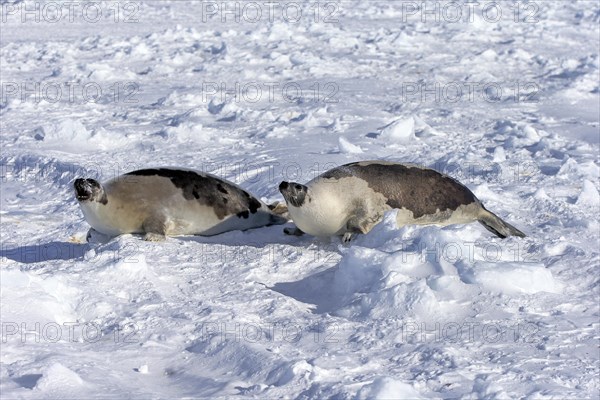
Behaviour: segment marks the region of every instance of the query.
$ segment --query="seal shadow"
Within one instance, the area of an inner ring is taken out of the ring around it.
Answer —
[[[6,258],[18,262],[26,264],[31,264],[45,261],[56,260],[71,260],[83,258],[85,253],[89,248],[88,244],[68,242],[53,241],[51,242],[35,245],[17,246],[9,248],[2,247],[0,250],[0,259]]]
[[[325,314],[336,310],[346,304],[346,296],[340,293],[332,292],[333,283],[338,266],[337,265],[308,276],[300,280],[292,282],[281,282],[267,288],[306,304],[314,305],[313,312],[316,314]]]
[[[308,237],[300,238],[284,234],[283,229],[291,224],[282,224],[280,225],[272,225],[241,230],[234,230],[214,235],[207,236],[199,235],[186,235],[169,237],[168,240],[177,240],[185,242],[194,242],[200,244],[210,244],[234,246],[248,246],[256,248],[264,248],[273,245],[288,245],[294,247],[302,247],[314,241],[314,238]]]
[[[28,389],[32,389],[36,386],[38,381],[42,378],[43,374],[26,374],[19,377],[13,378],[13,381],[21,387]]]

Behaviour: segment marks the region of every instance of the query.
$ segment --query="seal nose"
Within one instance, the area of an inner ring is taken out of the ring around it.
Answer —
[[[74,185],[75,190],[79,193],[77,194],[85,192],[88,185],[86,180],[81,178],[79,178],[75,180]]]
[[[279,190],[282,191],[282,190],[286,190],[289,186],[288,182],[284,181],[282,181],[279,186]]]

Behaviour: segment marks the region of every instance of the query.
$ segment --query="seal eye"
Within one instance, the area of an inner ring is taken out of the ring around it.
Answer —
[[[295,187],[296,190],[301,190],[302,188],[303,187],[299,184],[296,184]]]

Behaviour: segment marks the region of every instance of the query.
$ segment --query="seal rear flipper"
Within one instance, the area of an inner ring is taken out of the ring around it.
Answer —
[[[486,229],[495,234],[499,237],[504,239],[509,236],[526,237],[526,235],[515,227],[506,222],[499,217],[494,214],[486,209],[482,205],[482,210],[478,219],[478,220]]]
[[[272,213],[276,215],[280,216],[289,220],[288,208],[286,204],[278,201],[268,205],[267,206]]]
[[[287,223],[290,219],[287,204],[283,203],[277,201],[267,205],[270,212],[269,221],[268,225],[279,225]]]

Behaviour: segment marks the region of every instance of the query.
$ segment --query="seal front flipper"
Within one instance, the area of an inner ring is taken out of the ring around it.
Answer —
[[[284,228],[284,234],[294,236],[301,236],[305,234],[303,231],[296,227],[292,228]]]
[[[349,219],[346,224],[346,231],[343,235],[342,240],[345,244],[354,239],[359,234],[366,234],[372,230],[375,225],[382,221],[383,217],[383,212],[373,212],[369,214],[363,209],[358,208],[356,215]]]
[[[166,240],[166,236],[161,234],[152,232],[149,232],[144,235],[144,240],[146,241],[157,242],[161,242]]]
[[[365,218],[359,219],[355,217],[349,220],[346,225],[346,232],[343,233],[342,238],[342,242],[347,243],[351,241],[360,234],[366,234],[371,231],[374,226],[381,221],[381,218],[377,219],[376,217],[370,218]]]
[[[103,244],[107,243],[110,239],[110,236],[104,234],[99,232],[93,228],[90,228],[87,233],[86,238],[86,242],[89,243],[98,243]]]
[[[86,242],[89,243],[93,240],[93,237],[96,231],[92,228],[90,228],[87,233],[86,238]]]
[[[143,223],[143,229],[146,233],[144,236],[144,240],[148,241],[157,242],[164,241],[169,232],[169,226],[171,225],[166,217],[161,215],[154,215],[146,219]]]
[[[344,243],[348,243],[354,239],[357,235],[357,233],[355,232],[347,232],[343,234],[342,238],[342,242]]]
[[[366,210],[361,210],[357,214],[349,219],[346,224],[346,228],[348,232],[359,233],[366,234],[372,230],[374,226],[381,222],[383,219],[383,212],[373,212],[369,214],[364,211]]]

